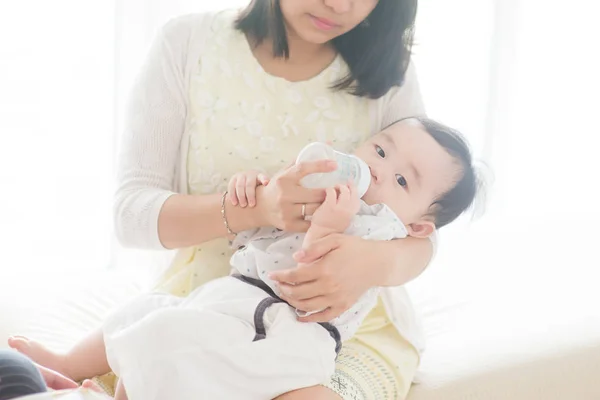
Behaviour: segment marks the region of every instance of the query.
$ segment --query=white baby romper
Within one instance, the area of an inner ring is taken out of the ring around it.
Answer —
[[[274,304],[267,309],[263,319],[266,330],[266,339],[256,341],[255,311],[259,303],[270,296],[263,290],[233,277],[224,277],[201,286],[184,299],[169,295],[155,294],[143,296],[116,312],[104,325],[104,335],[109,363],[114,372],[123,379],[130,400],[199,399],[233,399],[266,400],[295,389],[319,384],[328,380],[335,368],[335,341],[327,330],[318,324],[298,322],[295,311],[285,303]],[[267,272],[295,265],[291,255],[301,247],[304,234],[289,234],[273,229],[264,229],[239,233],[237,244],[245,243],[245,247],[233,255],[232,264],[238,272],[252,278],[261,279],[273,288],[275,286],[266,278]],[[362,203],[359,213],[353,220],[346,233],[374,240],[389,240],[406,237],[406,228],[386,205],[369,206]],[[378,289],[371,289],[349,310],[331,322],[339,331],[343,340],[352,336],[366,315],[376,303]]]

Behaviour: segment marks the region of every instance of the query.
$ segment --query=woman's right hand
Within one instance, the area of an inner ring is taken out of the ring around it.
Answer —
[[[302,206],[305,205],[305,216],[311,216],[325,199],[325,189],[307,189],[300,184],[300,180],[307,175],[315,173],[325,173],[333,171],[338,167],[334,160],[319,160],[292,165],[271,178],[267,185],[258,187],[256,192],[257,200],[256,212],[259,213],[261,226],[272,226],[288,232],[304,232],[308,230],[311,222],[306,220],[302,214]]]

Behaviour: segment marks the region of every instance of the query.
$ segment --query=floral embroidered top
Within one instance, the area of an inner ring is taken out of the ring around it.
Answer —
[[[318,75],[305,81],[293,82],[266,73],[255,58],[244,35],[233,27],[237,11],[225,11],[215,14],[195,14],[176,18],[163,27],[152,48],[146,64],[134,89],[120,156],[119,181],[115,204],[116,231],[121,242],[131,246],[146,248],[161,248],[157,230],[158,215],[165,200],[174,193],[206,194],[224,191],[231,176],[238,172],[251,169],[260,170],[271,176],[295,160],[298,153],[307,143],[314,141],[330,141],[336,149],[349,153],[370,135],[402,117],[424,113],[417,81],[412,63],[402,87],[394,87],[382,98],[374,100],[354,96],[344,91],[334,91],[329,87],[348,73],[348,67],[339,56]],[[173,262],[162,277],[159,289],[183,296],[201,284],[229,273],[232,252],[226,239],[219,239],[191,248],[179,250]],[[405,292],[391,296],[398,299],[405,296]],[[401,308],[394,306],[394,314],[402,312]]]
[[[189,193],[207,194],[225,190],[230,177],[237,172],[253,169],[272,175],[294,160],[301,149],[308,143],[314,141],[331,141],[337,149],[348,152],[370,135],[370,121],[368,99],[360,98],[341,91],[331,91],[330,86],[349,72],[339,56],[317,76],[306,81],[292,82],[267,74],[255,58],[243,33],[234,29],[232,14],[223,13],[215,20],[213,29],[191,83],[190,92],[191,111],[190,144],[187,167],[189,180]]]

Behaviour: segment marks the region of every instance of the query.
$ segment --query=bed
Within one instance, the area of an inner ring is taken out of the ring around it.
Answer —
[[[444,232],[435,264],[408,288],[422,317],[428,341],[417,379],[408,400],[432,400],[561,399],[588,400],[600,399],[600,292],[597,288],[600,265],[592,233],[568,237],[556,235],[555,225],[539,222],[531,223],[537,234],[517,235],[512,225],[503,221],[458,228]],[[36,296],[15,292],[13,283],[17,276],[0,280],[0,332],[2,344],[7,333],[22,333],[39,339],[58,349],[64,348],[97,324],[109,310],[141,291],[141,286],[115,272],[91,276],[86,273],[72,274],[60,285],[49,289],[42,282],[30,288]]]

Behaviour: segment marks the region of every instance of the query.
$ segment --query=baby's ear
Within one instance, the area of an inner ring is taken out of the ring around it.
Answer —
[[[434,233],[436,228],[434,223],[431,221],[423,219],[415,223],[408,225],[407,228],[409,235],[410,236],[418,238],[427,238]]]

